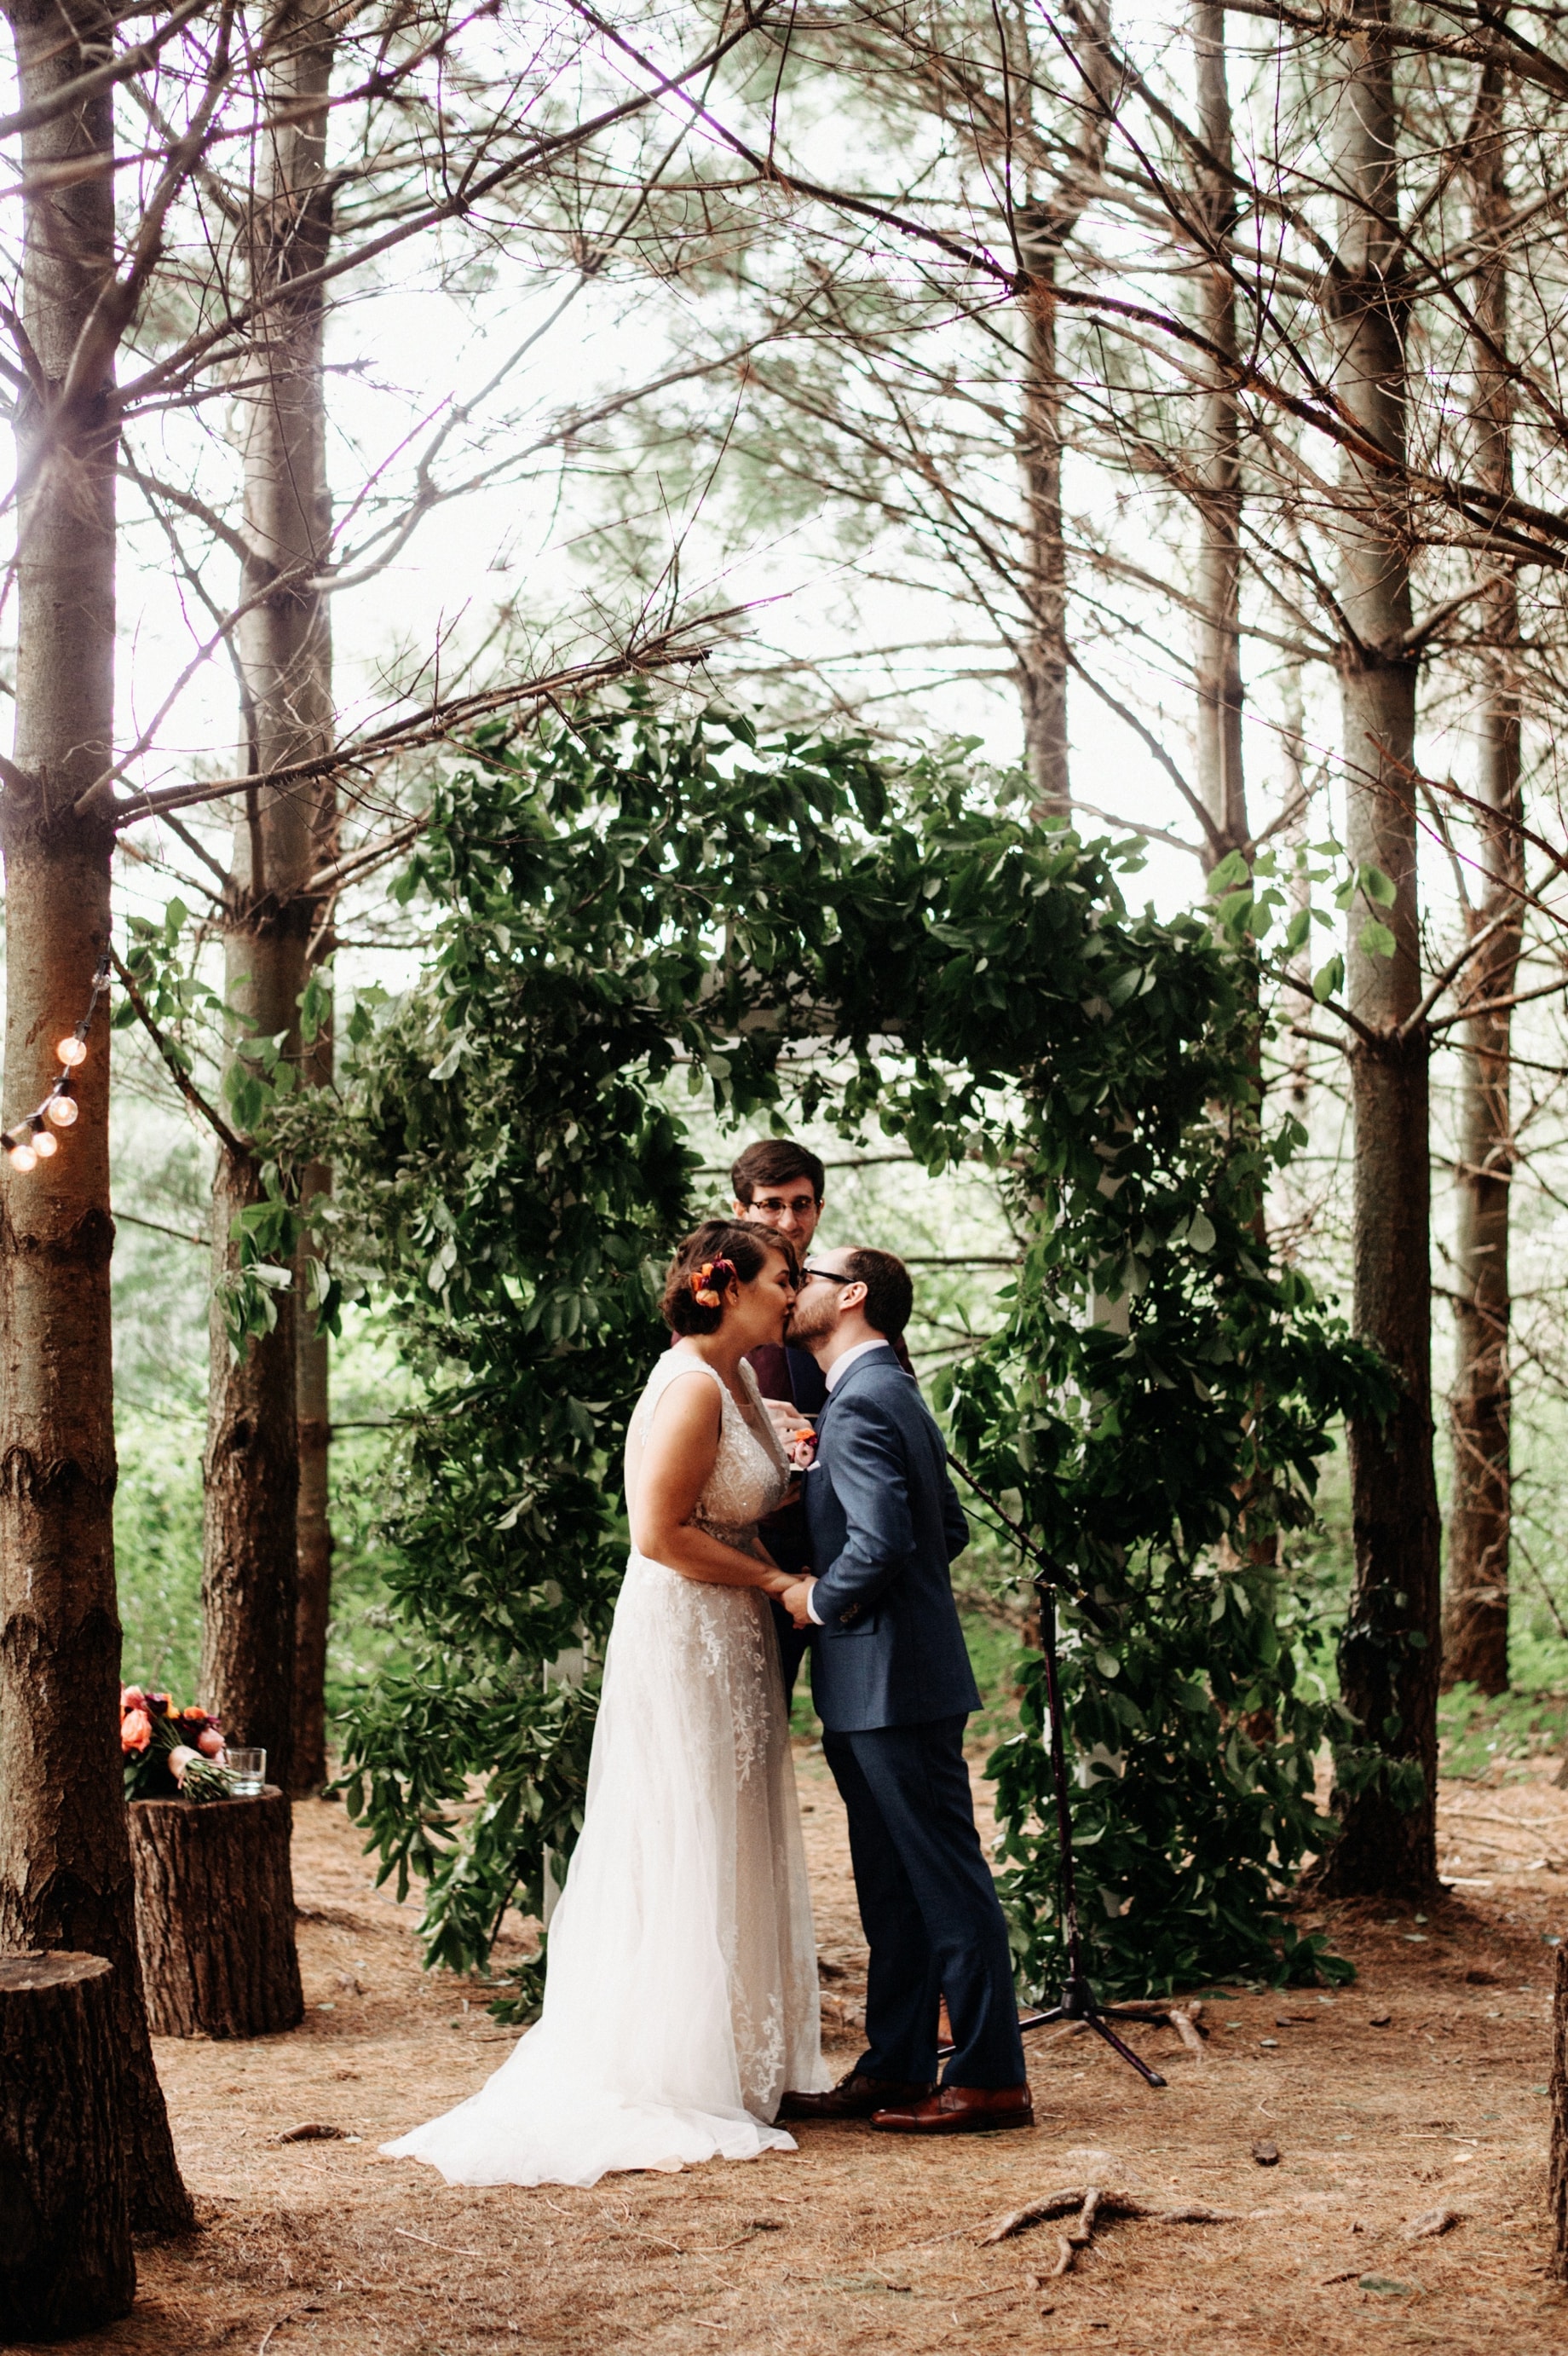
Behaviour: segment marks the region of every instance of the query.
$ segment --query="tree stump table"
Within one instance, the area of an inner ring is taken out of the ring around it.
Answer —
[[[131,2236],[123,2082],[112,2005],[112,1965],[104,1957],[58,1952],[0,1957],[0,2343],[74,2338],[130,2312],[136,2275]]]
[[[297,1956],[290,1852],[292,1814],[289,1799],[270,1785],[260,1795],[197,1804],[181,1799],[133,1801],[127,1807],[135,1878],[137,1938],[150,2026],[155,2035],[247,2038],[293,2029],[303,2019],[304,2006]]]

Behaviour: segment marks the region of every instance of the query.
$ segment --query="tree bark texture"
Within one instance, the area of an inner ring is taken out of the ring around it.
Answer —
[[[1453,1475],[1444,1622],[1443,1682],[1467,1681],[1492,1696],[1507,1690],[1511,1493],[1509,1211],[1515,1153],[1510,1111],[1511,1011],[1494,1002],[1512,995],[1521,945],[1523,898],[1520,703],[1514,668],[1520,622],[1515,580],[1499,568],[1483,593],[1484,680],[1477,796],[1489,815],[1481,823],[1485,886],[1467,916],[1472,937],[1489,934],[1463,977],[1463,1001],[1476,1010],[1464,1026],[1456,1261],[1456,1366],[1451,1406]],[[1511,494],[1511,385],[1494,354],[1508,351],[1507,225],[1510,204],[1502,148],[1503,76],[1491,65],[1483,70],[1470,152],[1471,238],[1482,256],[1471,298],[1478,329],[1472,341],[1474,466],[1479,479],[1505,498]]]
[[[1025,765],[1036,816],[1067,816],[1071,810],[1067,694],[1067,594],[1061,503],[1061,404],[1057,366],[1057,316],[1053,288],[1056,252],[1042,252],[1026,297],[1026,359],[1020,452],[1025,497],[1028,624],[1020,653],[1020,691],[1024,725]]]
[[[1068,596],[1062,496],[1062,422],[1055,285],[1061,255],[1097,186],[1104,161],[1116,85],[1106,46],[1110,19],[1103,0],[1090,0],[1074,19],[1080,42],[1075,62],[1083,80],[1072,99],[1077,119],[1069,141],[1070,160],[1049,198],[1018,206],[1013,226],[1024,271],[1024,340],[1019,448],[1024,499],[1023,591],[1027,619],[1019,656],[1026,764],[1036,817],[1071,815],[1068,718]],[[1029,88],[1032,71],[1026,53],[1018,88]]]
[[[1440,1634],[1439,1535],[1430,1400],[1430,1202],[1427,1030],[1415,1017],[1421,993],[1413,783],[1415,670],[1406,646],[1412,620],[1409,542],[1400,493],[1348,455],[1339,483],[1340,601],[1348,633],[1340,664],[1348,848],[1356,868],[1377,867],[1394,885],[1392,909],[1357,900],[1350,916],[1349,1003],[1360,1026],[1352,1051],[1354,1323],[1382,1351],[1401,1384],[1400,1402],[1386,1426],[1357,1419],[1349,1430],[1356,1571],[1340,1654],[1341,1697],[1359,1722],[1360,1771],[1335,1795],[1342,1830],[1324,1866],[1324,1885],[1337,1894],[1430,1895],[1435,1888],[1436,1703]],[[1339,102],[1341,278],[1336,292],[1339,395],[1367,434],[1392,453],[1403,454],[1404,437],[1403,293],[1399,281],[1397,136],[1392,47],[1375,29],[1346,42],[1347,70]],[[1395,940],[1392,958],[1361,945],[1362,927],[1372,917],[1385,920]],[[1419,1771],[1421,1796],[1399,1787]],[[1371,1772],[1378,1750],[1395,1765]]]
[[[137,1929],[149,2013],[155,2034],[176,2037],[249,2038],[298,2027],[304,2009],[296,1948],[290,1849],[293,1814],[287,1795],[272,1785],[260,1796],[197,1804],[181,1799],[133,1802],[129,1811],[136,1883]]]
[[[97,2329],[129,2313],[136,2288],[127,2180],[129,2136],[112,1964],[96,1955],[59,1952],[0,1959],[0,2342],[61,2340]]]
[[[1560,1945],[1556,1950],[1552,2020],[1552,2055],[1550,2082],[1551,2118],[1549,2193],[1550,2238],[1549,2272],[1556,2280],[1568,2282],[1568,1945]]]
[[[115,1477],[109,1263],[112,1246],[108,1161],[109,1010],[101,1005],[75,1089],[80,1116],[55,1155],[26,1176],[0,1161],[0,1954],[68,1949],[105,1957],[114,1967],[109,1993],[135,2121],[134,2222],[146,2231],[182,2230],[192,2222],[152,2060],[140,1984],[118,1739],[120,1651],[112,1540]],[[5,1118],[12,1120],[38,1104],[59,1069],[54,1045],[85,1013],[95,965],[109,945],[111,829],[103,809],[77,808],[112,763],[115,616],[113,178],[99,166],[74,181],[46,175],[112,151],[112,99],[103,93],[25,134],[25,325],[39,371],[15,411],[19,473],[16,766],[0,803],[6,891]],[[112,51],[115,19],[107,7],[35,0],[9,10],[24,102],[43,98]]]
[[[324,150],[333,44],[324,11],[303,0],[273,26],[268,122],[256,145],[250,225],[250,284],[262,305],[245,369],[245,615],[238,629],[250,773],[260,775],[327,749],[331,734],[330,650],[324,601],[315,584],[330,552],[322,382],[322,291],[291,286],[325,262],[332,227]],[[292,1293],[278,1294],[276,1325],[234,1360],[217,1301],[212,1317],[204,1547],[204,1697],[238,1740],[265,1747],[278,1783],[292,1789],[293,1697],[297,1642],[299,1451],[296,1357],[298,1313]],[[260,786],[237,819],[226,940],[229,997],[262,1035],[283,1035],[296,1071],[302,1058],[299,1001],[306,981],[314,904],[304,890],[318,860],[318,798],[313,791]],[[257,1156],[224,1153],[214,1186],[213,1247],[219,1283],[239,1262],[232,1219],[261,1194]]]
[[[325,1689],[334,1541],[330,1517],[330,1344],[314,1330],[314,1320],[302,1307],[296,1336],[296,1393],[299,1464],[297,1529],[299,1575],[296,1622],[293,1788],[299,1794],[317,1790],[328,1778]],[[310,1085],[330,1086],[333,1067],[331,1027],[318,1037],[308,1055],[306,1077]],[[303,1206],[330,1191],[331,1173],[325,1165],[313,1163],[306,1174]]]
[[[1232,380],[1217,378],[1202,398],[1194,456],[1195,490],[1200,535],[1194,586],[1200,611],[1196,635],[1198,791],[1215,830],[1205,862],[1211,869],[1250,840],[1244,787],[1240,618],[1242,484],[1239,406]],[[1196,201],[1205,234],[1216,250],[1234,229],[1238,198],[1231,180],[1232,134],[1226,68],[1224,14],[1221,0],[1195,0],[1192,27],[1199,130],[1212,163],[1200,162]],[[1200,325],[1210,343],[1233,362],[1239,353],[1233,280],[1228,269],[1212,257],[1201,270],[1199,284]]]

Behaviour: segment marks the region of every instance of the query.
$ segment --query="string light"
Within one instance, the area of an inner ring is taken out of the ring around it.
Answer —
[[[99,1002],[109,988],[111,965],[106,952],[95,969],[88,1008],[73,1032],[59,1040],[56,1052],[61,1069],[48,1096],[33,1112],[0,1136],[0,1147],[16,1171],[26,1174],[58,1152],[60,1141],[54,1131],[69,1130],[78,1120],[80,1109],[72,1091],[72,1075],[86,1061],[89,1052],[87,1041]]]

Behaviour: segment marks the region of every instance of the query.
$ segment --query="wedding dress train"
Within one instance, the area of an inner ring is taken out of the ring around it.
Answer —
[[[501,2069],[468,2101],[382,2149],[432,2162],[452,2184],[592,2184],[604,2173],[794,2150],[794,2138],[772,2124],[784,2089],[822,2090],[831,2082],[821,2057],[816,1942],[771,1607],[760,1590],[699,1583],[633,1551],[614,1615],[591,1763],[584,1824],[550,1928],[544,2010]],[[722,1391],[720,1445],[694,1520],[731,1545],[752,1551],[757,1518],[779,1502],[788,1473],[749,1367],[741,1369],[768,1440],[758,1439],[717,1371],[677,1350],[661,1359],[636,1408],[633,1427],[642,1439],[667,1383],[698,1369]]]

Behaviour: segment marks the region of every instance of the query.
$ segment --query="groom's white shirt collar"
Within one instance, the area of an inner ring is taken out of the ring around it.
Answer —
[[[826,1388],[830,1394],[844,1375],[853,1365],[870,1352],[891,1348],[890,1343],[882,1338],[878,1338],[855,1346],[839,1357],[827,1372],[825,1377]]]

